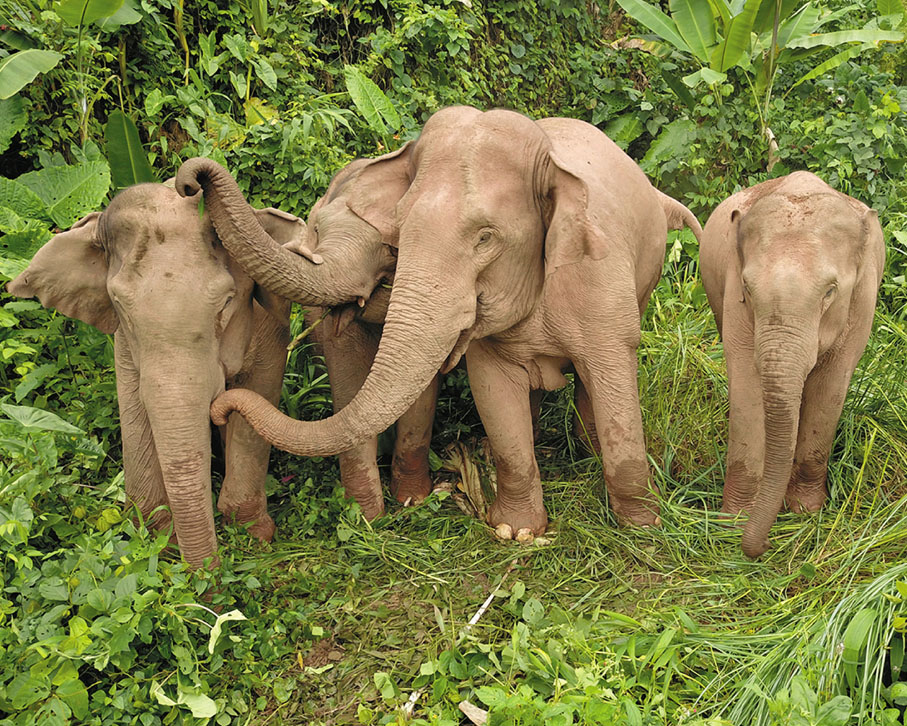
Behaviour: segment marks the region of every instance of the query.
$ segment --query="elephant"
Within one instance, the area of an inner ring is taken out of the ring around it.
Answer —
[[[679,203],[657,192],[636,164],[596,127],[575,119],[547,119],[537,122],[507,110],[482,111],[464,106],[441,109],[428,119],[418,140],[396,156],[363,169],[364,179],[395,175],[412,181],[394,209],[361,203],[355,211],[375,227],[398,227],[398,260],[383,332],[369,375],[354,398],[334,416],[319,422],[293,421],[252,391],[228,390],[211,405],[215,422],[238,410],[264,438],[280,448],[302,455],[324,455],[345,450],[389,425],[418,398],[439,370],[448,371],[465,355],[472,392],[496,461],[498,495],[487,516],[490,525],[542,533],[548,524],[534,451],[529,391],[555,389],[567,383],[563,373],[573,368],[591,401],[611,505],[620,521],[642,525],[658,524],[658,506],[648,472],[636,378],[641,314],[662,270],[668,219],[700,229],[692,214]]]
[[[149,183],[129,187],[118,194],[103,212],[93,212],[43,245],[23,272],[6,286],[12,295],[38,298],[42,304],[113,335],[126,495],[153,528],[173,527],[183,558],[196,568],[215,555],[217,546],[211,502],[211,429],[208,412],[210,403],[226,387],[240,385],[258,392],[275,405],[280,395],[289,335],[289,303],[254,284],[222,246],[208,220],[199,216],[200,197],[181,198],[171,186]],[[226,472],[218,501],[219,511],[243,523],[251,523],[250,532],[262,540],[271,540],[275,526],[268,512],[264,485],[270,447],[242,421],[232,420],[225,430]],[[297,245],[305,236],[304,221],[274,208],[254,211],[274,239]]]
[[[728,514],[750,513],[742,534],[742,549],[749,558],[757,558],[770,547],[768,534],[783,504],[795,511],[817,511],[825,501],[828,458],[850,380],[868,340],[884,265],[885,249],[877,213],[862,203],[833,189],[812,173],[800,171],[744,189],[720,203],[705,225],[700,251],[701,277],[723,342],[729,381],[729,438],[722,510]]]
[[[362,204],[384,208],[388,215],[407,190],[410,178],[394,174],[380,174],[376,183],[362,184],[362,171],[408,153],[405,147],[375,159],[356,159],[336,173],[324,195],[314,205],[309,215],[306,237],[281,248],[262,229],[228,171],[209,159],[186,160],[177,173],[177,191],[190,197],[204,187],[207,210],[226,247],[253,277],[283,295],[310,308],[307,317],[310,324],[325,318],[312,334],[324,355],[329,374],[335,412],[350,402],[366,377],[378,346],[396,264],[397,227],[393,224],[374,226],[354,211]],[[428,455],[438,389],[437,375],[398,421],[391,470],[391,491],[399,502],[419,502],[431,492]],[[377,462],[377,433],[339,456],[341,479],[347,496],[356,500],[368,520],[384,514],[385,508]],[[250,240],[246,230],[257,231]]]

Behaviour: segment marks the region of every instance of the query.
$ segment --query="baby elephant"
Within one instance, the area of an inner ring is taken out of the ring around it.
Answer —
[[[730,429],[722,511],[735,514],[746,508],[750,515],[743,531],[743,552],[754,559],[770,548],[768,533],[784,503],[794,511],[816,511],[825,501],[828,457],[851,377],[868,340],[884,264],[884,242],[876,211],[835,190],[809,172],[798,172],[739,191],[718,206],[705,225],[700,252],[701,275],[723,342],[729,372]]]
[[[103,213],[92,213],[42,246],[26,270],[7,286],[12,295],[39,298],[42,304],[113,334],[127,499],[146,517],[162,505],[170,505],[152,516],[152,526],[169,526],[171,517],[182,554],[194,567],[216,553],[210,478],[211,447],[209,405],[228,385],[252,388],[276,405],[287,355],[289,303],[257,287],[227,253],[207,218],[199,215],[200,196],[185,199],[163,184],[141,184],[121,191]],[[264,484],[270,447],[243,421],[235,416],[226,428],[226,474],[218,503],[218,509],[242,522],[253,522],[252,534],[268,541],[275,527],[267,512]],[[275,239],[288,243],[304,239],[306,225],[298,218],[274,209],[256,210],[257,218]]]

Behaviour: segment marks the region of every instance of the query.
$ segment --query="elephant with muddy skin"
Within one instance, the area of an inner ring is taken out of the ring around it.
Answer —
[[[467,106],[441,109],[428,120],[419,139],[394,158],[371,164],[362,174],[398,176],[412,181],[395,208],[361,204],[355,212],[377,229],[398,229],[398,259],[383,335],[366,380],[352,401],[331,418],[320,422],[293,422],[251,391],[230,391],[215,402],[211,415],[220,422],[236,409],[272,444],[297,454],[320,455],[344,451],[390,425],[421,395],[439,370],[450,370],[465,353],[473,395],[494,452],[499,494],[489,512],[489,523],[541,533],[547,524],[533,442],[529,391],[562,387],[566,370],[575,370],[588,396],[595,421],[611,503],[621,520],[647,526],[658,522],[657,504],[648,474],[636,380],[636,350],[640,336],[640,316],[662,268],[668,221],[698,227],[690,211],[656,191],[635,163],[595,127],[569,118],[536,122],[510,111],[481,112]],[[241,261],[244,234],[224,242]],[[214,180],[199,178],[207,193]]]
[[[208,411],[211,401],[228,386],[244,386],[276,404],[282,383],[288,338],[289,303],[256,286],[224,249],[207,219],[199,216],[200,197],[184,198],[163,184],[143,184],[127,188],[115,197],[104,212],[92,213],[42,246],[24,272],[8,284],[10,294],[38,298],[42,304],[113,335],[127,500],[157,527],[173,526],[183,557],[196,567],[215,554],[217,547],[211,502],[211,429]],[[249,525],[252,534],[266,541],[273,536],[274,524],[268,513],[264,485],[270,446],[237,418],[225,430],[226,473],[218,501],[219,511]],[[275,240],[297,245],[306,235],[302,220],[273,208],[251,212]]]
[[[700,265],[705,289],[723,341],[729,380],[730,428],[722,511],[735,514],[748,509],[742,544],[745,555],[755,559],[769,548],[768,533],[783,504],[796,511],[816,511],[825,501],[828,459],[849,383],[868,340],[884,264],[884,242],[876,211],[833,189],[810,172],[797,172],[740,191],[720,204],[706,223],[700,248]]]

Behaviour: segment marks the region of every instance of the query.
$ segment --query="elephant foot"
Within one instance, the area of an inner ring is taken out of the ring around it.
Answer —
[[[250,534],[263,542],[271,542],[276,531],[276,526],[273,520],[266,511],[262,512],[259,502],[237,505],[225,503],[218,501],[218,509],[227,521],[243,525],[248,525],[247,529]]]
[[[540,535],[545,532],[548,522],[547,514],[541,500],[537,503],[513,505],[507,502],[500,496],[490,506],[486,519],[488,524],[497,529],[503,524],[508,525],[511,532],[514,536],[522,530],[528,529],[535,535]]]
[[[722,506],[720,511],[722,515],[726,515],[726,518],[735,518],[750,510],[753,502],[740,498],[735,498],[725,495],[722,500]]]
[[[395,466],[393,467],[390,490],[398,502],[405,504],[418,504],[428,497],[434,487],[426,465],[421,471],[409,472]]]
[[[627,502],[611,498],[611,504],[620,526],[641,527],[661,527],[661,521],[657,509],[657,503],[634,500]]]
[[[360,466],[356,461],[345,461],[344,455],[341,455],[341,479],[346,497],[353,499],[358,503],[365,518],[370,521],[384,514],[385,510],[384,500],[380,478],[375,464]]]
[[[802,486],[789,486],[785,496],[785,504],[792,512],[799,513],[810,513],[818,511],[823,505],[827,497],[827,491],[824,483],[820,485],[808,487]]]

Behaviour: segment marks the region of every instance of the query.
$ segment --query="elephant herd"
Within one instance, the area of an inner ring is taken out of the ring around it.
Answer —
[[[594,126],[566,117],[533,121],[517,112],[460,107],[443,108],[429,118],[417,139],[380,158],[353,161],[338,173],[305,222],[278,209],[252,209],[227,171],[209,159],[190,159],[178,170],[174,185],[140,184],[118,194],[103,213],[95,212],[49,241],[8,289],[115,335],[115,356],[127,497],[157,527],[173,526],[183,557],[197,567],[217,552],[211,497],[209,416],[224,429],[227,468],[217,507],[265,540],[275,533],[263,490],[270,444],[303,456],[339,454],[343,485],[370,519],[385,509],[375,452],[378,433],[397,422],[390,488],[399,501],[419,501],[431,491],[428,455],[439,377],[465,358],[473,397],[494,454],[498,494],[487,520],[500,531],[541,533],[548,526],[532,434],[539,393],[566,385],[565,372],[575,372],[576,404],[600,454],[611,505],[622,524],[658,525],[658,499],[648,469],[637,385],[637,353],[642,315],[662,269],[667,231],[689,226],[699,238],[702,279],[724,343],[729,378],[730,430],[722,511],[750,514],[743,530],[743,552],[755,558],[769,548],[768,533],[782,505],[809,512],[823,505],[829,453],[851,375],[868,340],[884,262],[882,231],[875,212],[803,171],[740,191],[718,206],[703,230],[689,209],[654,188],[634,161]],[[318,332],[330,376],[335,414],[322,422],[294,421],[276,410],[286,360],[290,300],[326,317]]]

